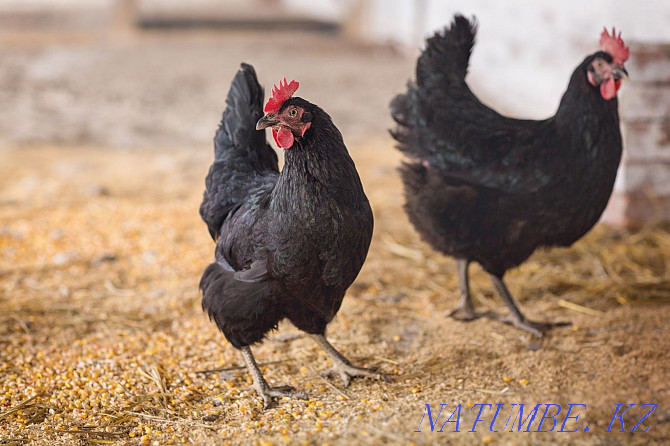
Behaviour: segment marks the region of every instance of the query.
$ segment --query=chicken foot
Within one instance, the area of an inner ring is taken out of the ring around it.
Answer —
[[[494,286],[509,309],[509,314],[504,316],[491,314],[488,316],[503,322],[512,325],[517,328],[528,332],[538,337],[543,337],[543,331],[553,327],[570,325],[570,322],[537,322],[527,319],[521,312],[518,305],[506,286],[501,277],[490,274],[490,278]]]
[[[309,396],[305,393],[300,391],[296,391],[293,387],[289,386],[274,387],[270,387],[261,372],[257,364],[249,346],[245,346],[240,349],[248,370],[253,379],[255,391],[263,398],[264,404],[263,409],[267,409],[271,406],[272,398],[288,397],[308,400]]]
[[[344,356],[328,341],[324,335],[311,335],[317,344],[326,352],[333,362],[334,366],[322,375],[329,376],[335,374],[339,375],[345,387],[348,387],[353,377],[369,377],[390,382],[390,379],[383,373],[378,371],[374,368],[369,369],[352,365],[350,361]]]

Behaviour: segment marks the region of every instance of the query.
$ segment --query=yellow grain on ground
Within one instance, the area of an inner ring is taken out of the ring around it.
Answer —
[[[574,327],[553,330],[540,341],[499,322],[485,319],[463,324],[446,317],[458,300],[455,262],[436,253],[420,241],[402,213],[402,193],[395,169],[399,160],[384,141],[351,149],[375,211],[376,227],[368,261],[328,331],[329,339],[358,365],[377,366],[392,378],[392,383],[357,379],[346,389],[339,380],[319,376],[329,366],[314,344],[285,323],[279,332],[298,336],[271,337],[253,350],[270,385],[290,385],[310,393],[310,401],[282,399],[265,412],[237,353],[201,312],[197,285],[200,273],[213,257],[213,244],[197,212],[210,155],[209,148],[171,153],[173,170],[151,169],[152,151],[133,152],[33,147],[9,157],[0,170],[0,375],[0,443],[47,445],[94,444],[426,444],[454,442],[508,444],[530,441],[511,434],[491,434],[481,422],[476,433],[468,433],[480,404],[559,403],[587,404],[591,433],[533,434],[536,442],[569,444],[610,442],[613,434],[602,434],[617,403],[660,403],[667,401],[668,351],[670,347],[670,227],[657,225],[635,233],[599,226],[572,248],[538,252],[525,265],[509,273],[506,280],[528,316],[540,320],[570,320]],[[462,403],[461,433],[431,433],[426,420],[417,433],[426,405],[445,405],[446,414]],[[474,266],[472,281],[476,307],[501,312],[505,310],[480,269]],[[97,167],[72,178],[53,181],[50,165],[71,160]],[[670,423],[661,414],[649,422],[652,428],[641,436],[644,442],[660,442],[670,434]],[[39,187],[23,191],[15,182],[35,172],[31,159],[40,158]],[[560,306],[561,299],[598,312],[598,316]]]

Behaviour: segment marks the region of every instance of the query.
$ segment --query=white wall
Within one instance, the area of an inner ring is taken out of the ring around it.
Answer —
[[[599,36],[604,26],[617,28],[628,45],[645,44],[645,48],[659,48],[648,44],[670,44],[670,0],[664,0],[429,0],[360,0],[368,3],[368,36],[373,41],[398,43],[414,56],[418,55],[424,39],[449,23],[456,12],[477,17],[479,28],[470,66],[468,81],[479,98],[501,112],[512,116],[538,119],[553,115],[574,69],[585,57],[598,49]],[[628,64],[632,82],[624,84],[620,93],[620,110],[625,144],[624,159],[618,174],[613,196],[603,220],[620,225],[636,225],[646,221],[670,219],[670,144],[664,135],[670,134],[670,90],[668,86],[670,61],[666,50],[656,50],[650,57],[633,53]]]
[[[480,96],[491,101],[502,110],[519,117],[540,118],[553,114],[573,70],[585,56],[597,50],[599,35],[605,25],[623,31],[624,41],[670,42],[670,0],[535,0],[367,0],[371,3],[370,34],[372,40],[396,42],[417,54],[424,38],[449,23],[454,13],[460,12],[467,16],[475,15],[479,23],[479,30],[471,61],[469,82]]]

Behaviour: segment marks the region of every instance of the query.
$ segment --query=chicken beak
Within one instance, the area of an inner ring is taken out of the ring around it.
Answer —
[[[615,79],[622,79],[628,81],[629,79],[628,73],[624,66],[622,65],[615,65],[614,64],[612,73]]]
[[[262,130],[266,128],[271,127],[279,123],[279,121],[274,114],[268,114],[264,116],[257,122],[256,126],[256,130]]]

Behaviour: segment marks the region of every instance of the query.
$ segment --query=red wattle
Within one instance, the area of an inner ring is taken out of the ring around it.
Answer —
[[[618,88],[614,79],[610,78],[603,82],[600,86],[601,94],[604,99],[609,100],[616,96]]]
[[[280,127],[279,131],[272,129],[272,134],[275,141],[279,148],[286,149],[291,148],[294,142],[294,137],[291,131],[284,127]]]

